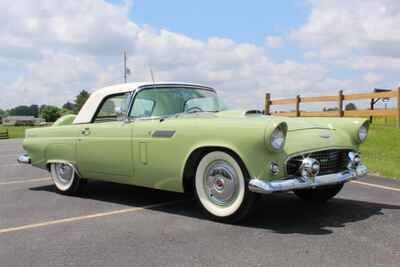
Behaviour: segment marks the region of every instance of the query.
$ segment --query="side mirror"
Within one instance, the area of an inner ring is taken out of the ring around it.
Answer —
[[[118,121],[122,121],[126,120],[127,116],[127,112],[121,107],[117,107],[119,106],[115,107],[114,111],[116,115]]]

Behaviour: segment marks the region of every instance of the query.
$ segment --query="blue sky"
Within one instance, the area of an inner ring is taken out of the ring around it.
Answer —
[[[309,12],[309,6],[302,1],[296,0],[274,1],[250,1],[231,1],[224,0],[216,1],[207,0],[199,1],[194,1],[172,0],[167,1],[151,0],[135,0],[133,8],[130,16],[138,25],[143,25],[147,24],[159,28],[165,28],[172,31],[182,33],[188,36],[205,40],[211,36],[223,36],[232,39],[237,42],[249,42],[258,44],[262,44],[266,35],[281,35],[288,32],[293,28],[301,26],[305,21]]]
[[[304,24],[310,12],[310,6],[305,1],[299,0],[267,1],[258,0],[254,1],[235,1],[222,0],[218,1],[207,0],[197,1],[171,0],[166,1],[152,0],[135,0],[129,15],[131,19],[141,26],[149,25],[158,29],[166,29],[175,32],[181,33],[196,39],[206,40],[210,37],[221,36],[228,38],[240,43],[251,43],[262,45],[267,35],[277,36],[289,34],[290,31]],[[303,60],[299,51],[293,44],[288,43],[276,50],[270,55],[277,60],[284,60],[289,57],[294,59]],[[116,0],[109,0],[110,3],[119,4],[124,3],[124,1]]]

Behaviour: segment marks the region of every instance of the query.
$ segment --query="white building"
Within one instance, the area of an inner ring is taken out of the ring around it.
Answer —
[[[45,121],[41,118],[36,118],[33,116],[6,116],[8,117],[4,117],[2,120],[3,125],[15,126],[16,125],[38,125],[42,122],[44,122]]]

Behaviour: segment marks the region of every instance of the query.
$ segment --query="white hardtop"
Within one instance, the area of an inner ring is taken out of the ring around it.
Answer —
[[[149,82],[137,82],[133,83],[129,83],[119,84],[102,88],[93,92],[83,106],[76,117],[73,122],[74,124],[91,123],[92,119],[95,114],[98,107],[102,102],[104,98],[110,95],[128,93],[133,91],[141,87],[148,86],[157,86],[157,87],[166,85],[191,86],[196,86],[210,88],[210,87],[204,85],[198,84],[189,83],[181,82],[155,82],[157,83]]]

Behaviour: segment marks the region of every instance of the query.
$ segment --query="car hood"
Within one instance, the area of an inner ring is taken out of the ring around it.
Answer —
[[[226,111],[223,111],[216,113],[216,116],[220,118],[228,118],[240,120],[251,121],[258,121],[262,120],[269,123],[285,121],[287,124],[289,132],[313,129],[334,129],[333,125],[319,123],[314,120],[311,120],[307,118],[294,118],[275,116],[265,116],[258,111],[254,110],[230,110]]]

